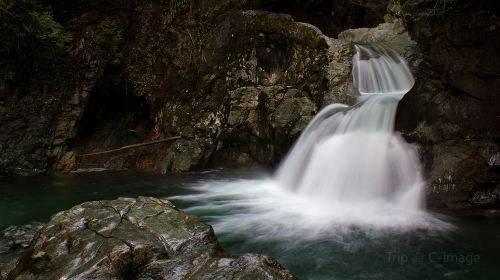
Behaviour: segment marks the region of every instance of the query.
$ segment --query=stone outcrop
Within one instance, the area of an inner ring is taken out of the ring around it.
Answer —
[[[102,53],[106,52],[96,39],[103,27],[102,22],[82,18],[80,23],[67,28],[54,19],[50,11],[35,1],[22,0],[18,1],[7,0],[0,3],[0,28],[1,32],[0,55],[0,141],[0,173],[27,175],[35,175],[57,168],[72,168],[76,165],[74,155],[69,149],[78,133],[81,117],[97,79],[103,72],[102,64],[106,64],[111,59]]]
[[[290,16],[259,11],[238,11],[224,15],[222,20],[214,27],[208,48],[210,52],[205,53],[207,61],[202,78],[196,86],[202,90],[188,100],[171,101],[161,112],[163,120],[170,129],[181,132],[185,139],[173,144],[165,153],[158,167],[158,171],[184,171],[203,165],[261,164],[270,165],[277,163],[307,123],[314,115],[327,84],[323,69],[327,64],[327,51],[328,47],[326,37],[315,27],[294,21]],[[195,151],[189,155],[182,155],[183,149]],[[198,108],[194,112],[191,108]]]
[[[430,1],[392,1],[391,11],[404,18],[411,35],[417,42],[424,56],[423,64],[416,73],[417,83],[414,89],[401,102],[397,121],[398,127],[409,141],[416,142],[422,147],[422,153],[429,184],[428,192],[436,205],[457,208],[474,206],[485,207],[498,207],[500,200],[499,144],[500,134],[499,124],[500,108],[500,97],[498,90],[500,83],[500,70],[497,52],[500,48],[500,5],[494,1],[454,1]]]
[[[24,254],[31,243],[36,236],[38,231],[44,226],[40,223],[36,223],[28,225],[20,226],[11,226],[1,231],[0,232],[0,279],[6,279],[8,272],[12,270],[15,260],[17,260]]]
[[[113,201],[87,202],[57,214],[44,226],[22,227],[11,227],[4,231],[0,237],[0,279],[190,279],[297,279],[272,258],[254,254],[230,255],[221,248],[210,226],[201,222],[199,218],[186,214],[167,201],[153,198],[140,197],[136,199],[121,198]]]

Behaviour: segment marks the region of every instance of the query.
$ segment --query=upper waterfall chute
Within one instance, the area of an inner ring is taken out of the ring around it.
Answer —
[[[380,94],[396,94],[403,95],[410,91],[413,87],[415,82],[414,78],[408,65],[404,59],[395,51],[391,49],[377,45],[370,46],[358,44],[354,46],[354,50],[352,74],[354,86],[361,95]]]

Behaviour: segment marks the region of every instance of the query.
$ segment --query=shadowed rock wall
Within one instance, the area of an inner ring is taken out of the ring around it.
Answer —
[[[500,96],[499,92],[500,80],[500,61],[497,53],[500,48],[500,6],[498,1],[460,1],[394,1],[393,11],[405,19],[411,36],[417,41],[424,56],[423,65],[417,73],[417,84],[414,90],[403,99],[399,108],[398,127],[403,131],[406,138],[421,145],[426,169],[430,185],[428,190],[431,197],[435,198],[437,203],[453,207],[483,206],[490,207],[499,205],[500,199],[499,171],[500,163]]]

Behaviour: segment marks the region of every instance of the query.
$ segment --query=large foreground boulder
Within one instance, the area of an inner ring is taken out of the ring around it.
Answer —
[[[121,198],[113,201],[101,201],[87,202],[57,214],[43,227],[11,227],[0,234],[0,279],[295,279],[295,277],[271,258],[254,254],[231,256],[221,248],[211,227],[203,222],[197,217],[186,214],[168,201],[152,198],[140,197],[136,199]],[[29,239],[33,239],[28,247]]]

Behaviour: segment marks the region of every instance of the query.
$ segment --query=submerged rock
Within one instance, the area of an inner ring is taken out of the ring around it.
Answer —
[[[239,256],[232,256],[221,248],[211,227],[203,222],[197,217],[186,214],[168,201],[154,198],[140,197],[136,199],[121,198],[113,201],[103,201],[87,202],[57,214],[44,226],[9,228],[3,232],[0,241],[1,249],[0,256],[5,257],[5,239],[13,236],[14,243],[22,244],[16,255],[0,259],[0,279],[187,279],[296,279],[293,275],[278,264],[274,259],[254,254],[246,254]],[[34,229],[39,230],[37,234],[33,235]]]

